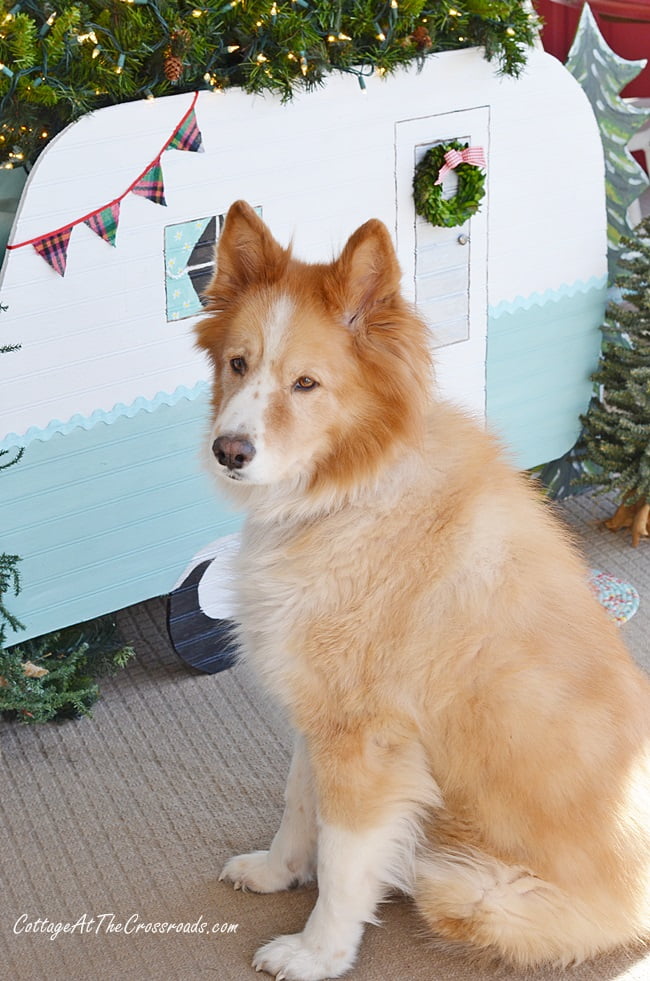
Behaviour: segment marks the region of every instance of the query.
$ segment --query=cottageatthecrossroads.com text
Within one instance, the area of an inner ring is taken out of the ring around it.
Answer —
[[[120,919],[115,913],[107,912],[93,915],[84,913],[74,921],[54,921],[47,918],[31,918],[26,912],[19,916],[13,926],[13,934],[48,935],[52,941],[62,935],[172,935],[185,934],[210,936],[237,933],[239,923],[210,923],[201,916],[196,921],[189,923],[161,921],[150,922],[143,920],[136,912],[125,919]]]

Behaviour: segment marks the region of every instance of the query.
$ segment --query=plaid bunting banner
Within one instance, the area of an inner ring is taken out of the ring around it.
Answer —
[[[137,194],[164,206],[166,206],[162,169],[159,158],[152,166],[139,180],[131,189],[133,193]]]
[[[112,246],[116,246],[116,236],[120,213],[120,202],[117,201],[92,215],[85,220],[85,224]]]
[[[8,251],[31,245],[62,278],[66,274],[67,252],[72,229],[83,223],[112,246],[116,246],[116,237],[120,216],[120,202],[131,192],[166,207],[161,157],[165,149],[177,149],[195,152],[202,151],[202,135],[199,129],[194,108],[199,94],[195,92],[190,107],[173,133],[144,173],[133,182],[119,197],[110,203],[80,217],[67,226],[40,237],[9,243],[6,247]]]
[[[39,240],[32,242],[34,248],[60,276],[64,277],[66,266],[68,245],[73,226],[69,226]]]
[[[174,134],[166,149],[176,149],[195,152],[202,151],[202,136],[199,129],[194,109],[193,108]]]

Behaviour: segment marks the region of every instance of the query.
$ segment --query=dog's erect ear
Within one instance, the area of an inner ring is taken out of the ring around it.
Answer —
[[[385,225],[377,219],[371,219],[353,233],[336,263],[337,274],[343,297],[346,321],[351,326],[358,323],[378,305],[398,292],[400,287],[401,272],[389,232]]]
[[[218,308],[252,284],[262,281],[270,281],[275,278],[286,263],[289,253],[278,244],[265,224],[250,205],[240,200],[232,204],[228,212],[219,239],[216,256],[216,270],[212,281],[206,291],[210,309]]]

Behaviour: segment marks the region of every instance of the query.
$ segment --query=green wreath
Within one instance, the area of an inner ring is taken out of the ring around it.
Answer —
[[[478,211],[482,200],[485,195],[485,175],[477,165],[463,162],[454,169],[458,179],[457,194],[451,199],[442,199],[443,186],[435,183],[444,162],[445,154],[452,149],[460,151],[467,149],[468,145],[454,140],[431,147],[416,167],[413,183],[414,200],[416,212],[432,224],[437,226],[452,227],[461,225]]]

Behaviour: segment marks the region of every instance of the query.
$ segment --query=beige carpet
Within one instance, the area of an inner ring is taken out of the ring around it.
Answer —
[[[232,854],[267,845],[279,820],[291,738],[278,714],[260,697],[240,667],[213,677],[193,673],[177,660],[166,639],[164,602],[161,598],[121,612],[119,619],[125,639],[136,647],[138,659],[104,687],[92,720],[31,727],[2,723],[3,785],[0,800],[2,839],[0,914],[0,977],[20,981],[188,981],[196,980],[242,981],[256,976],[249,963],[258,944],[277,933],[300,930],[314,901],[313,890],[264,897],[236,892],[217,880],[222,864]],[[485,981],[497,977],[551,981],[566,976],[556,971],[528,974],[479,971],[462,957],[433,950],[408,902],[398,900],[384,907],[382,926],[368,928],[354,978],[358,981]],[[590,564],[633,583],[642,595],[641,611],[623,630],[636,656],[650,669],[650,540],[634,551],[626,541],[594,527],[605,504],[579,497],[561,509],[583,539]],[[650,952],[609,957],[567,973],[573,981],[650,980]],[[153,934],[148,927],[160,923],[204,925],[204,932]],[[74,932],[53,934],[51,924],[74,924]]]

